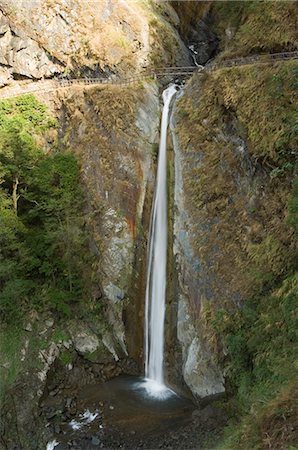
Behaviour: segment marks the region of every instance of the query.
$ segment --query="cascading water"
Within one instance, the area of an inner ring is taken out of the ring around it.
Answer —
[[[163,99],[164,105],[162,115],[161,131],[158,161],[157,179],[152,213],[148,263],[146,292],[145,315],[145,374],[148,384],[148,391],[157,395],[167,389],[164,383],[164,369],[163,365],[164,355],[164,329],[167,263],[167,171],[167,159],[166,155],[167,131],[171,101],[177,90],[176,85],[170,85],[163,93]]]

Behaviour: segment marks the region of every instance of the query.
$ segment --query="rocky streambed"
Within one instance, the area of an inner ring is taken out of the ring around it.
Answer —
[[[104,449],[156,449],[160,448],[173,449],[195,449],[208,448],[207,438],[212,449],[212,444],[220,432],[225,423],[225,418],[220,410],[211,405],[198,409],[191,400],[177,396],[174,392],[164,399],[149,397],[144,387],[143,379],[131,376],[122,375],[106,382],[88,385],[77,391],[75,398],[68,397],[63,409],[57,412],[57,400],[53,394],[43,401],[43,406],[48,418],[47,426],[51,431],[52,438],[47,445],[47,450],[86,450],[99,448]]]

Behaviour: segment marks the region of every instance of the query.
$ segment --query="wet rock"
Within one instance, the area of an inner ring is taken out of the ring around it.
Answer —
[[[194,422],[200,426],[210,430],[216,428],[220,428],[225,425],[227,418],[223,415],[222,411],[211,404],[210,404],[202,409],[195,410],[192,415]]]
[[[24,329],[26,330],[24,331],[32,332],[33,328],[31,323],[27,323]]]
[[[102,370],[104,365],[102,364],[93,364],[92,366],[92,370],[95,377],[97,378],[101,378],[102,374]]]
[[[65,408],[69,408],[71,405],[73,401],[73,399],[71,398],[67,398],[65,406],[67,407]]]
[[[105,346],[113,356],[115,360],[115,361],[119,361],[119,357],[115,349],[115,342],[114,338],[112,334],[108,332],[106,332],[103,336],[102,341]],[[114,317],[112,320],[112,321],[115,327],[121,326],[119,327],[122,328],[123,326],[122,322],[118,322],[118,324],[117,325]],[[112,310],[110,310],[109,313],[110,319],[113,314]],[[122,330],[121,335],[121,339],[123,339],[124,332]]]
[[[75,402],[73,402],[69,408],[69,411],[68,411],[71,416],[74,416],[77,412],[77,406]]]
[[[92,436],[91,442],[93,446],[98,446],[100,443],[100,439],[99,441],[98,437],[94,436]]]
[[[200,341],[199,337],[195,337],[192,341],[189,347],[186,360],[183,369],[184,380],[190,388],[194,395],[202,398],[217,394],[224,393],[225,391],[223,375],[212,359],[212,354],[207,352],[203,347]]]
[[[51,328],[54,324],[54,320],[53,318],[49,318],[45,320],[45,323],[46,327]]]
[[[107,364],[103,367],[102,374],[104,379],[107,380],[114,378],[119,375],[120,375],[121,371],[121,369],[118,365],[114,363],[109,363],[111,364]]]
[[[43,362],[44,366],[43,368],[38,374],[39,379],[43,382],[46,380],[47,374],[51,366],[56,359],[59,354],[59,348],[56,343],[52,342],[51,342],[48,348],[44,350],[40,350],[39,353],[39,359]]]
[[[124,299],[125,293],[123,290],[111,283],[105,287],[104,292],[108,299],[115,303]]]
[[[52,409],[48,409],[45,414],[46,418],[49,420],[53,419],[56,415],[57,413],[55,408],[50,408]]]
[[[59,392],[59,388],[54,389],[56,390],[50,391],[49,395],[52,397],[56,396],[58,393]]]
[[[71,330],[72,340],[73,338],[73,344],[76,351],[82,354],[91,353],[95,351],[99,348],[100,344],[99,339],[96,335],[89,330],[83,328],[78,330]]]

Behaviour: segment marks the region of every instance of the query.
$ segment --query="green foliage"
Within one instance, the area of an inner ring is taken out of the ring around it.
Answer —
[[[33,332],[28,333],[18,324],[1,324],[0,339],[0,404],[3,399],[8,387],[14,384],[21,371],[24,375],[30,373],[34,370],[40,370],[43,364],[39,356],[40,350],[48,349],[51,339],[47,336],[43,334],[42,336],[35,332],[36,330],[36,323],[33,323]]]
[[[52,336],[52,340],[56,343],[61,343],[64,341],[68,341],[70,337],[68,333],[62,329],[60,328],[56,328]]]
[[[227,437],[222,448],[262,448],[253,446],[253,439],[260,440],[260,431],[256,427],[254,433],[249,432],[249,444],[245,439],[246,428],[254,426],[251,414],[262,414],[264,406],[278,397],[280,392],[295,381],[297,367],[298,345],[298,275],[286,278],[280,287],[269,295],[252,299],[242,310],[233,311],[219,310],[212,321],[214,328],[223,341],[228,355],[225,362],[227,383],[231,391],[235,393],[237,404],[237,417],[242,416],[241,425],[235,428],[232,424],[227,431]]]
[[[288,224],[292,226],[295,230],[298,235],[298,178],[297,176],[293,182],[293,186],[292,193],[289,204],[288,213]]]
[[[0,172],[1,176],[0,205],[0,317],[7,322],[16,322],[31,308],[50,308],[63,315],[71,314],[71,305],[82,297],[84,265],[84,255],[88,254],[84,229],[82,195],[79,180],[79,166],[73,155],[54,152],[47,155],[39,145],[40,137],[55,125],[55,120],[48,115],[46,108],[31,96],[27,96],[0,103]]]
[[[155,163],[158,159],[159,147],[158,143],[153,143],[152,146],[152,158],[154,162],[155,160]]]
[[[295,254],[292,249],[282,245],[280,241],[269,234],[259,243],[251,243],[247,245],[246,249],[251,262],[251,273],[254,278],[256,283],[260,286],[261,290],[265,286],[274,284],[282,275],[287,274],[293,265],[293,259],[295,258]]]
[[[59,356],[59,358],[64,365],[67,365],[72,363],[74,358],[74,354],[70,351],[66,350],[62,352],[61,352]]]
[[[34,166],[41,156],[42,153],[36,142],[36,136],[44,132],[48,129],[56,125],[56,121],[47,114],[45,106],[41,104],[31,95],[27,95],[0,102],[0,175],[4,186],[10,189],[16,177],[21,178],[19,181],[22,185],[22,180]]]
[[[20,357],[20,352],[22,344],[22,335],[20,329],[17,327],[2,327],[0,334],[0,352],[1,356],[0,375],[0,399],[2,399],[5,390],[5,386],[14,382],[22,364]]]

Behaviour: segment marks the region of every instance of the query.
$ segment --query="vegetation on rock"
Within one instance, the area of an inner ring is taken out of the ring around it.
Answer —
[[[86,235],[84,228],[82,194],[79,182],[79,166],[74,156],[57,150],[45,152],[41,143],[42,136],[51,139],[51,131],[56,125],[56,121],[48,114],[45,106],[41,104],[32,96],[26,96],[1,102],[0,107],[0,134],[1,138],[0,157],[1,186],[0,197],[1,219],[0,238],[1,242],[0,259],[0,307],[1,319],[7,322],[15,322],[21,320],[24,315],[33,308],[42,310],[48,308],[60,314],[69,314],[73,304],[79,301],[83,296],[84,255],[86,255]]]
[[[193,248],[198,259],[210,276],[213,302],[203,301],[200,311],[200,319],[206,338],[218,356],[225,373],[227,390],[229,395],[228,410],[235,418],[228,430],[221,448],[240,449],[289,448],[297,444],[296,422],[297,414],[297,384],[295,378],[297,370],[297,316],[298,312],[297,265],[297,242],[295,232],[297,228],[297,148],[298,139],[297,114],[294,104],[297,99],[297,62],[285,62],[271,65],[219,70],[209,75],[198,76],[189,83],[184,96],[179,103],[178,131],[183,152],[185,177],[184,190],[193,225]],[[194,156],[198,155],[200,163],[194,166],[188,163]]]
[[[297,435],[298,398],[296,374],[297,374],[298,308],[297,302],[298,294],[298,279],[297,274],[286,278],[279,286],[265,294],[253,298],[245,303],[243,308],[233,312],[223,309],[213,312],[213,318],[209,323],[214,329],[226,348],[226,358],[223,362],[226,372],[226,378],[233,396],[228,404],[229,412],[233,416],[233,420],[226,432],[226,438],[220,448],[232,448],[245,450],[249,448],[259,449],[270,448],[270,443],[276,448],[288,448],[297,444],[298,434]]]
[[[238,1],[236,5],[234,1],[219,1],[213,2],[211,13],[214,31],[217,33],[220,39],[220,58],[230,58],[261,53],[270,53],[297,50],[298,46],[297,41],[297,20],[298,6],[296,2],[286,1],[278,1],[255,0],[251,1]]]
[[[287,225],[286,220],[291,182],[294,176],[297,146],[297,120],[294,101],[298,94],[295,86],[297,63],[279,63],[262,69],[257,66],[246,68],[224,69],[207,76],[199,77],[190,83],[185,96],[179,103],[180,120],[178,128],[186,159],[191,158],[192,152],[200,154],[202,163],[190,169],[185,184],[188,204],[195,222],[208,229],[208,235],[202,240],[202,231],[198,231],[197,241],[194,245],[200,260],[213,264],[223,283],[228,279],[226,297],[240,291],[243,298],[261,290],[273,281],[284,277],[293,266],[296,256],[296,241],[293,230]]]

